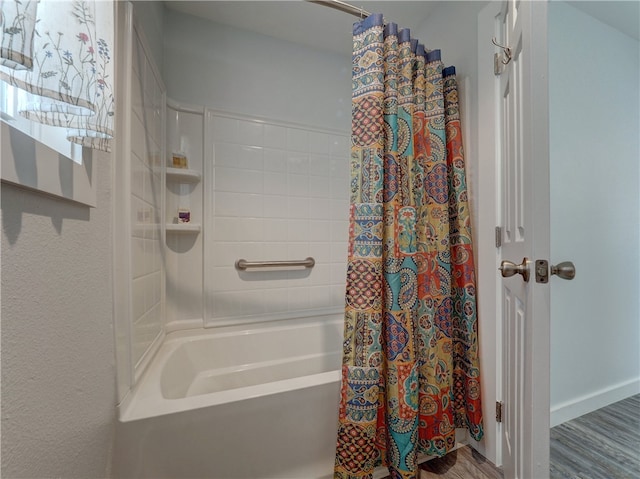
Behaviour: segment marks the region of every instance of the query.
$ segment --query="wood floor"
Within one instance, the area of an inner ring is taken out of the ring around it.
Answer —
[[[420,465],[420,472],[419,479],[503,479],[502,471],[495,466],[489,461],[469,446],[465,446],[450,453],[443,457],[428,461]]]
[[[550,433],[550,479],[640,479],[640,395],[636,395],[553,428]],[[419,479],[503,479],[502,471],[470,447],[465,446],[441,458],[431,460],[420,465]]]
[[[550,475],[552,479],[640,479],[640,395],[636,395],[568,422],[552,428],[550,437],[551,447],[551,468]]]

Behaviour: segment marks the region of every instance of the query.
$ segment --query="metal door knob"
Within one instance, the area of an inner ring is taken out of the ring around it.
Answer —
[[[510,277],[516,274],[522,275],[524,281],[528,282],[530,277],[529,260],[525,257],[520,265],[507,260],[503,260],[499,269],[501,271],[502,277]]]
[[[556,275],[562,279],[571,280],[574,278],[576,273],[575,266],[571,261],[566,261],[560,263],[556,265],[552,265],[550,269],[552,275]]]

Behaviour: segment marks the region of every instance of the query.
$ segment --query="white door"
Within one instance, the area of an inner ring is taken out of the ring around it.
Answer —
[[[500,426],[504,475],[506,479],[541,479],[549,476],[549,299],[548,284],[536,283],[534,264],[536,259],[549,259],[548,103],[546,66],[547,50],[546,27],[546,2],[509,0],[486,8],[495,12],[489,16],[481,14],[480,19],[494,22],[490,27],[497,43],[510,49],[496,48],[498,67],[489,83],[481,79],[479,84],[493,86],[492,106],[484,102],[493,111],[485,120],[493,117],[495,145],[494,149],[497,189],[496,225],[500,227],[499,235],[498,258],[504,265],[502,275],[496,271],[499,325],[497,337],[502,349],[502,422]]]

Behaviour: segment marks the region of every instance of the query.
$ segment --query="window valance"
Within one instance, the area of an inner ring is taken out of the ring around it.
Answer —
[[[68,140],[87,147],[110,152],[110,140],[113,136],[114,101],[113,84],[114,71],[112,57],[114,33],[114,3],[110,0],[2,0],[2,39],[0,51],[0,79],[22,90],[20,95],[18,108],[21,115],[33,121],[66,128]]]

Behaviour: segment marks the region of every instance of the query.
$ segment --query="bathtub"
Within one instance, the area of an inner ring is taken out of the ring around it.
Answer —
[[[341,314],[234,327],[177,331],[169,333],[135,388],[129,401],[120,411],[114,455],[113,476],[119,478],[289,478],[304,479],[332,477],[337,426],[343,322]]]

